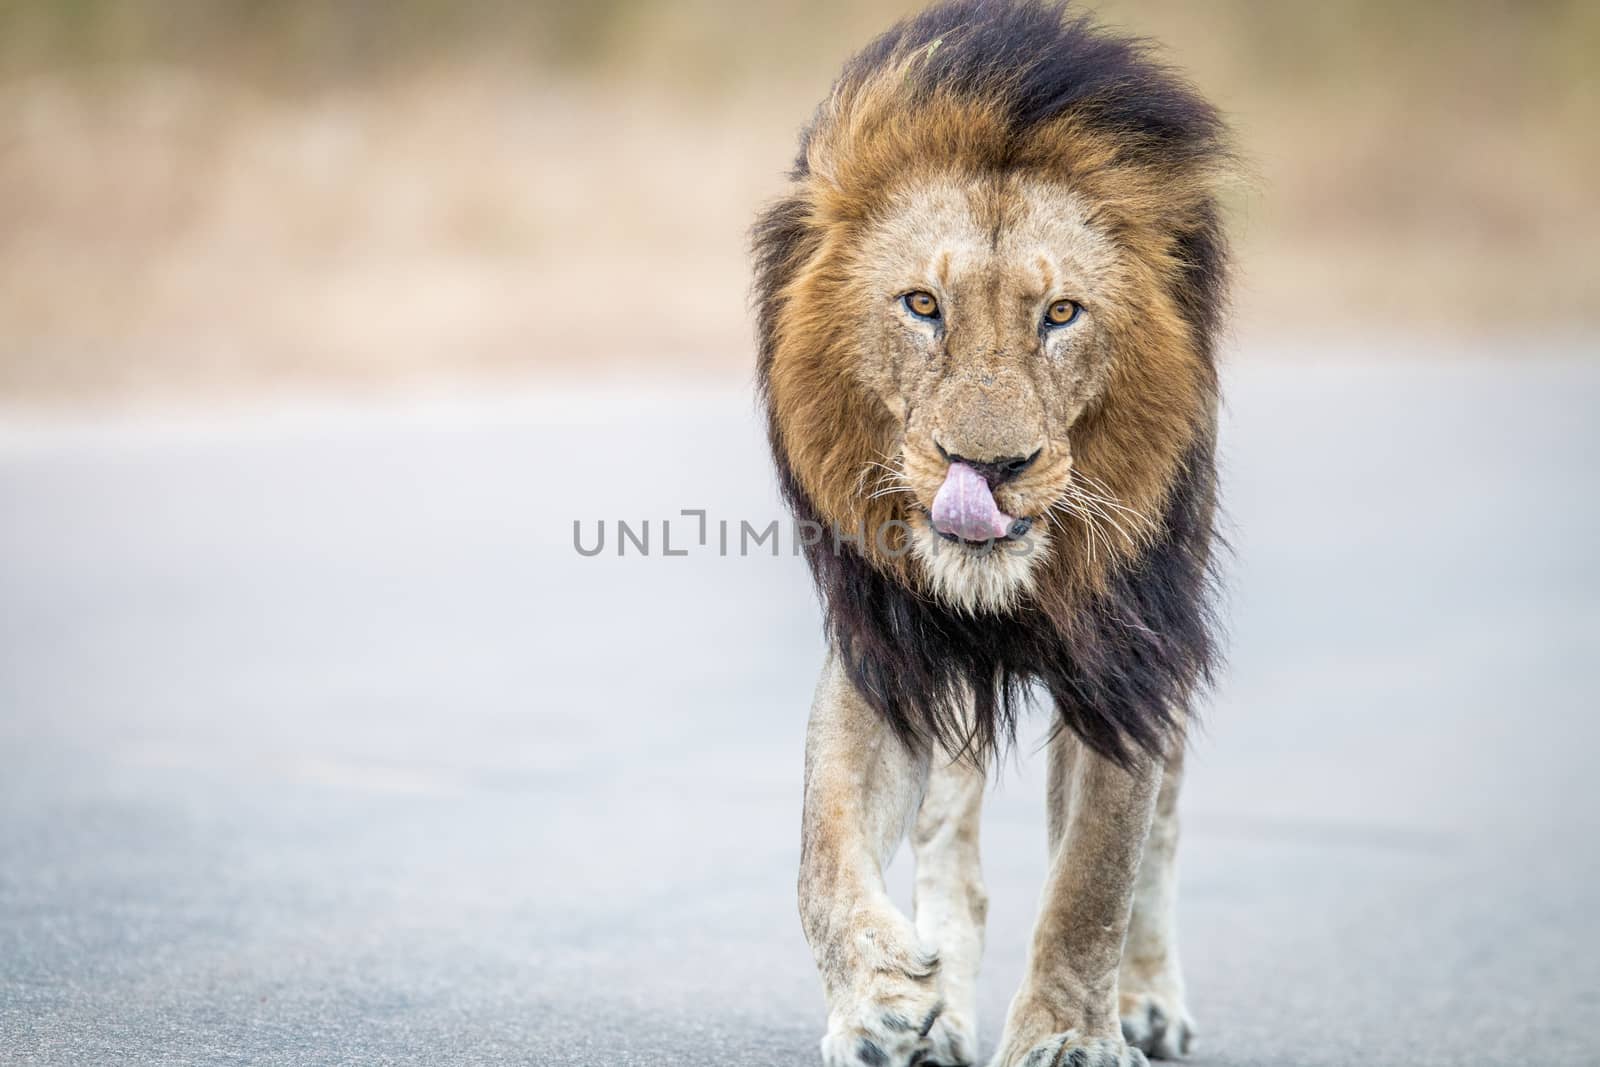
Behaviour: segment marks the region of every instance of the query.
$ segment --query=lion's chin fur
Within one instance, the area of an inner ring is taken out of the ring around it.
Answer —
[[[1036,525],[1023,539],[1013,542],[995,542],[979,548],[942,539],[925,519],[911,522],[911,556],[916,562],[931,595],[948,606],[971,615],[1003,615],[1015,612],[1033,590],[1051,546],[1049,528]]]

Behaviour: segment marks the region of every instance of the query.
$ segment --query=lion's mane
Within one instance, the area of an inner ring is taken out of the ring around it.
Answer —
[[[1214,599],[1216,374],[1213,347],[1226,292],[1226,251],[1214,190],[1229,161],[1223,126],[1214,110],[1137,42],[1107,34],[1057,5],[1016,0],[953,0],[896,25],[849,62],[802,138],[789,193],[762,213],[754,231],[760,386],[781,490],[797,518],[844,531],[869,531],[861,543],[826,536],[806,550],[832,640],[859,692],[907,742],[985,757],[1008,740],[1035,681],[1049,693],[1064,726],[1098,752],[1124,763],[1181,742],[1189,699],[1210,680],[1216,654]],[[875,501],[861,487],[860,472],[892,442],[893,423],[850,373],[853,322],[843,312],[841,255],[899,181],[935,169],[977,175],[1032,170],[1081,190],[1134,263],[1145,288],[1125,311],[1115,376],[1106,396],[1073,427],[1073,452],[1124,500],[1157,519],[1154,536],[1092,561],[1059,540],[1042,580],[1021,608],[1005,614],[967,613],[931,597],[913,565],[877,550],[870,532],[897,515],[896,497]]]

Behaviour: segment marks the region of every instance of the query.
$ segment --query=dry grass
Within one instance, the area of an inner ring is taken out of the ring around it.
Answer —
[[[770,9],[613,3],[563,24],[550,6],[522,6],[524,22],[462,17],[431,37],[400,17],[383,46],[330,47],[324,6],[287,5],[286,29],[249,35],[250,48],[228,46],[228,3],[200,9],[185,38],[150,32],[139,7],[88,4],[91,33],[45,16],[0,15],[11,49],[0,60],[0,398],[24,402],[248,391],[269,385],[519,374],[673,373],[682,366],[743,370],[749,360],[744,231],[756,205],[778,189],[795,133],[840,57],[903,3],[806,6],[794,1]],[[1528,331],[1600,326],[1600,290],[1587,245],[1600,230],[1600,93],[1591,58],[1600,52],[1600,17],[1591,5],[1469,3],[1402,5],[1127,2],[1105,4],[1108,19],[1155,36],[1233,116],[1257,180],[1234,204],[1243,270],[1240,332],[1303,339],[1377,330]]]
[[[43,136],[29,137],[0,174],[0,199],[21,205],[0,263],[0,390],[7,394],[248,387],[280,378],[386,379],[617,364],[737,361],[746,347],[743,235],[747,212],[772,186],[772,170],[756,161],[784,158],[787,136],[739,137],[749,126],[730,117],[716,124],[643,96],[599,98],[554,87],[486,85],[438,75],[377,92],[343,90],[288,104],[173,77],[144,79],[92,104],[57,84],[34,85],[8,99]]]

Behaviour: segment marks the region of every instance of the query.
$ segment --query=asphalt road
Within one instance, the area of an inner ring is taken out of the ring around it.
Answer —
[[[9,1064],[316,1064],[811,1065],[824,1010],[794,909],[802,729],[820,649],[816,607],[786,535],[779,558],[717,554],[717,521],[779,517],[749,396],[739,390],[637,390],[611,395],[555,389],[372,406],[308,406],[252,415],[54,423],[0,419],[0,1061]],[[1199,1065],[1600,1063],[1600,796],[1594,675],[1600,654],[1599,365],[1582,345],[1557,351],[1431,363],[1396,355],[1337,366],[1308,358],[1235,367],[1224,450],[1235,547],[1232,668],[1205,718],[1185,802],[1183,945],[1201,1038]],[[994,789],[984,831],[992,916],[982,1023],[990,1046],[1018,976],[1044,860],[1041,768],[1030,739]],[[653,520],[652,555],[615,556],[616,519]],[[591,559],[574,551],[572,521],[608,521],[607,551]],[[708,509],[710,545],[680,516],[664,557],[659,523],[685,508]]]

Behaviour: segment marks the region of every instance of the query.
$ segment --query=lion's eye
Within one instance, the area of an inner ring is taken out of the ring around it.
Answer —
[[[902,299],[904,306],[913,314],[921,318],[932,320],[940,319],[940,310],[937,300],[929,293],[925,291],[916,291],[905,295]]]
[[[1071,300],[1062,300],[1054,303],[1048,308],[1045,317],[1045,325],[1052,327],[1069,325],[1080,315],[1081,307]]]

